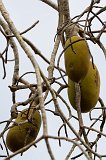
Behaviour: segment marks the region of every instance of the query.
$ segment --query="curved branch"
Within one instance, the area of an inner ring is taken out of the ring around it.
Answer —
[[[55,3],[50,0],[39,0],[47,4],[51,7],[58,11],[58,7]]]

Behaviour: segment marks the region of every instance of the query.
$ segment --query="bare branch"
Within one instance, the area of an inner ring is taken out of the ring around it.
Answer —
[[[47,4],[53,8],[58,11],[58,8],[56,4],[50,0],[39,0]]]

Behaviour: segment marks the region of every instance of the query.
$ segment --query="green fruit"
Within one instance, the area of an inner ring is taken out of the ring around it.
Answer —
[[[85,79],[80,82],[81,100],[81,105],[80,103],[81,111],[82,112],[89,112],[94,106],[95,108],[95,106],[97,102],[99,97],[100,87],[100,78],[99,73],[95,65],[94,64],[94,69],[92,64],[90,61],[90,64],[88,72],[85,78]],[[71,104],[74,109],[76,110],[75,97],[75,82],[71,81],[68,77],[68,97]]]
[[[66,49],[64,54],[65,66],[66,72],[68,76],[72,81],[76,82],[80,82],[81,79],[85,78],[86,75],[88,71],[89,67],[90,58],[89,49],[86,42],[82,37],[76,36],[72,36],[71,38],[66,41],[65,46]]]
[[[14,152],[35,140],[37,136],[40,129],[41,123],[41,117],[39,111],[36,110],[33,115],[33,113],[32,113],[33,109],[27,110],[29,109],[26,109],[24,110],[20,113],[19,114],[16,120],[15,121],[18,125],[19,126],[14,126],[11,128],[9,130],[6,137],[6,141],[7,147],[8,147],[10,151]],[[26,120],[30,119],[30,116],[31,118],[31,120],[27,122],[25,122]],[[22,122],[23,124],[19,124]],[[25,123],[23,123],[24,121]],[[32,118],[31,116],[32,115]]]

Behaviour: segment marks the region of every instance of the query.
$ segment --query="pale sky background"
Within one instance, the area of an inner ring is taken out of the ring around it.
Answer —
[[[35,44],[48,59],[50,59],[54,44],[54,37],[56,33],[58,21],[58,12],[53,9],[39,0],[21,0],[23,1],[15,0],[7,1],[9,0],[3,0],[6,7],[10,14],[10,16],[14,23],[17,29],[21,32],[26,29],[39,19],[40,22],[31,31],[27,32],[24,36],[28,38]],[[0,111],[1,112],[0,121],[4,120],[9,119],[10,115],[10,109],[12,104],[10,91],[8,87],[12,83],[11,81],[13,68],[14,66],[12,62],[8,63],[6,66],[7,75],[5,79],[6,80],[2,80],[3,74],[1,60],[0,63],[1,68],[0,73],[0,89],[1,87],[0,100],[1,104]],[[106,97],[105,99],[106,91],[106,76],[105,71],[106,65],[106,61],[102,51],[96,44],[89,43],[90,49],[92,54],[94,58],[94,62],[96,65],[100,73],[101,83],[100,96],[103,100],[106,105]],[[50,160],[50,158],[46,148],[45,142],[43,141],[37,144],[37,148],[32,147],[21,156],[19,155],[11,159],[14,160]],[[62,142],[62,147],[59,148],[58,141],[51,140],[50,143],[56,160],[64,160],[66,156],[70,149],[71,145],[67,142]],[[74,0],[70,0],[71,14],[72,17],[79,14],[90,4],[91,0],[82,1]],[[48,123],[49,135],[57,135],[57,131],[62,123],[58,117],[54,117],[52,113],[47,113]],[[26,71],[32,71],[33,69],[31,64],[23,51],[19,45],[18,51],[19,49],[20,63],[20,76]],[[35,55],[40,67],[41,67],[46,76],[47,74],[47,64],[42,61],[37,55]],[[17,101],[22,101],[28,97],[28,93],[22,92],[17,92]],[[106,155],[105,147],[106,141],[104,138],[104,144],[100,142],[99,149],[99,153],[101,152]],[[4,37],[0,34],[0,43],[1,41],[0,51],[4,50],[5,42]],[[83,114],[84,124],[89,125],[88,114]],[[93,28],[98,30],[101,26],[96,20]],[[34,77],[36,77],[32,75],[27,77],[29,81],[34,83]],[[106,33],[105,36],[102,36],[102,41],[106,48]],[[9,59],[13,58],[11,47],[9,50]],[[106,6],[106,0],[101,0],[101,6]],[[105,14],[101,14],[102,20],[106,21],[106,12]],[[62,94],[64,98],[68,100],[67,98],[66,89]],[[62,103],[62,108],[66,116],[67,115],[67,111]],[[5,149],[3,152],[0,148],[0,155],[6,154]],[[64,67],[64,62],[61,58],[61,67],[65,68]],[[85,156],[77,159],[80,160],[86,160]],[[58,51],[58,55],[61,53],[62,49],[61,46]],[[0,133],[3,129],[4,125],[0,125]],[[100,114],[95,111],[94,115],[95,117]],[[76,128],[78,128],[77,123],[73,122],[76,124],[72,125]],[[76,115],[76,111],[72,109],[72,113]],[[42,127],[38,136],[42,135]],[[52,102],[48,107],[54,107]],[[63,129],[61,136],[65,136]],[[93,141],[93,135],[90,140]],[[58,2],[55,0],[53,0],[53,2]],[[69,134],[71,134],[70,132],[69,130]],[[74,137],[76,136],[71,135]],[[96,105],[99,106],[99,104]],[[61,106],[61,101],[60,104]]]

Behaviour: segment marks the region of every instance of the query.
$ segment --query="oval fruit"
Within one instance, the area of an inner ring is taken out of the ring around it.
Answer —
[[[37,136],[40,129],[41,123],[41,117],[39,111],[37,110],[33,113],[32,114],[33,109],[27,110],[29,109],[27,109],[23,110],[20,114],[19,112],[17,119],[15,121],[17,124],[17,126],[14,126],[11,128],[9,130],[6,137],[6,141],[7,147],[8,147],[10,151],[14,152],[21,148],[30,143],[34,140],[35,140]],[[31,120],[26,122],[25,121],[29,119],[30,119],[31,116]]]
[[[94,106],[95,108],[95,106],[97,102],[99,97],[100,87],[100,78],[99,73],[95,65],[94,64],[94,69],[92,64],[90,61],[90,64],[88,72],[85,78],[85,79],[80,82],[81,100],[81,105],[80,103],[81,111],[82,112],[89,112]],[[71,104],[74,109],[76,110],[75,97],[75,82],[71,81],[68,77],[68,97]]]
[[[68,76],[72,81],[77,82],[81,82],[79,81],[85,77],[87,73],[89,68],[90,56],[89,49],[87,43],[82,37],[76,36],[72,36],[71,38],[66,41],[65,46],[66,50],[65,48],[64,58],[65,62],[65,66],[66,72]]]

